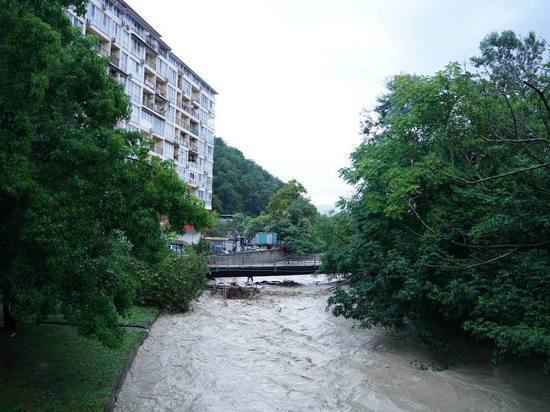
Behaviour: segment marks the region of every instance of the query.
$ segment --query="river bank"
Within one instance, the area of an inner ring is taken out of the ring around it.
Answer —
[[[430,355],[399,337],[394,337],[381,330],[365,330],[356,328],[352,322],[336,317],[325,311],[329,285],[309,277],[300,277],[305,286],[288,288],[280,287],[264,287],[253,300],[228,300],[205,292],[189,313],[178,315],[163,315],[154,324],[149,337],[141,348],[123,386],[116,407],[119,411],[184,410],[195,411],[273,411],[316,410],[339,411],[365,410],[380,411],[504,411],[545,411],[550,409],[550,379],[541,375],[540,369],[523,365],[491,366],[486,351],[467,353],[463,363],[448,370],[438,372],[418,366],[432,363]]]
[[[21,327],[14,338],[0,327],[0,411],[60,411],[102,411],[108,408],[117,389],[117,384],[124,376],[124,372],[131,362],[133,353],[146,336],[147,330],[160,312],[153,308],[133,307],[126,317],[120,319],[121,325],[125,325],[126,329],[121,346],[116,348],[107,348],[96,341],[84,338],[78,335],[75,329],[69,326],[61,319],[53,319],[49,322],[34,326]]]

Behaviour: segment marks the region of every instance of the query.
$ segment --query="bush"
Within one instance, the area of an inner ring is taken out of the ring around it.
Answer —
[[[149,270],[144,266],[137,267],[136,274],[139,283],[138,300],[141,304],[156,306],[160,308],[172,311],[188,311],[191,300],[198,297],[202,292],[208,270],[206,259],[193,253],[184,256],[180,256],[170,253],[162,262],[158,267],[153,270]]]

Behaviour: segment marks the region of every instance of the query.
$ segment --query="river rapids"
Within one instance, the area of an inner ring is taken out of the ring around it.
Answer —
[[[394,336],[383,330],[366,330],[356,327],[352,321],[335,317],[326,310],[329,284],[321,278],[303,276],[291,278],[303,285],[298,287],[263,287],[253,299],[231,300],[205,292],[188,314],[163,315],[153,325],[150,335],[140,349],[120,393],[116,406],[117,411],[431,411],[550,411],[550,378],[543,376],[537,367],[519,364],[495,367],[489,363],[487,350],[471,350],[458,365],[443,371],[436,371],[429,367],[433,361],[429,354],[401,337]]]

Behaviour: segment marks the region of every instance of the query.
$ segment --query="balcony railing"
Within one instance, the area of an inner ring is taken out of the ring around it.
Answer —
[[[189,126],[188,126],[181,120],[176,120],[176,124],[185,129],[185,130],[189,130]]]
[[[154,39],[150,37],[146,37],[146,44],[153,50],[158,53],[158,42]]]
[[[191,127],[190,129],[191,133],[192,133],[198,136],[199,134],[199,129],[196,127]]]
[[[167,99],[167,95],[166,91],[162,90],[159,86],[156,86],[155,89],[156,93],[160,96],[165,99]]]
[[[157,104],[154,104],[153,106],[153,110],[157,113],[163,116],[165,115],[165,108]]]
[[[198,118],[198,114],[196,110],[194,109],[190,109],[189,107],[185,106],[181,106],[182,109],[187,113],[196,118]]]
[[[156,61],[154,59],[146,58],[145,63],[154,70],[156,70]]]
[[[144,79],[144,84],[150,88],[154,90],[156,89],[156,84],[147,78]]]
[[[163,116],[165,115],[165,109],[163,106],[156,104],[155,104],[150,101],[145,101],[144,104],[146,107],[150,109]]]

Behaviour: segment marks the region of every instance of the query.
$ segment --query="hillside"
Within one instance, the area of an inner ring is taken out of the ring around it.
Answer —
[[[228,145],[220,138],[216,138],[214,155],[213,206],[216,211],[222,214],[242,213],[253,216],[259,215],[265,208],[271,196],[283,185],[282,181],[272,175],[252,160],[246,159],[240,150]]]

